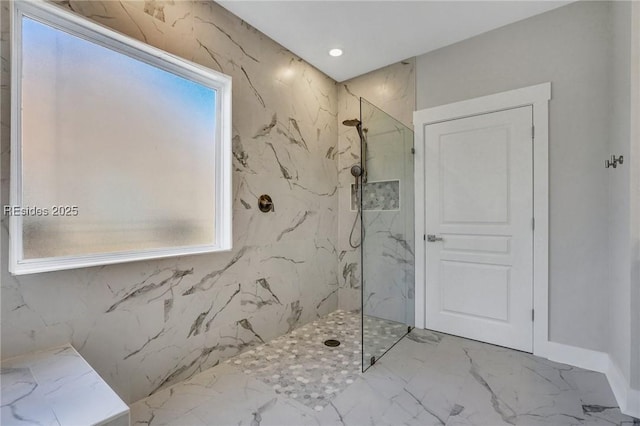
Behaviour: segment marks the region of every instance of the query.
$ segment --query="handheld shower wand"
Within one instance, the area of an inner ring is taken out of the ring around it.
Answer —
[[[349,243],[352,248],[358,248],[362,243],[353,243],[353,236],[358,218],[361,216],[361,204],[360,200],[361,194],[361,190],[359,193],[359,178],[361,178],[363,171],[360,165],[355,164],[350,168],[351,173],[354,177],[355,181],[354,189],[354,193],[351,194],[352,197],[355,196],[357,201],[357,213],[353,223],[351,231],[349,237]]]
[[[359,186],[359,182],[358,178],[362,175],[362,169],[360,165],[356,164],[354,164],[351,168],[351,173],[353,177],[354,175],[355,181],[355,190],[357,191]]]
[[[352,173],[354,176],[361,177],[361,181],[363,184],[367,182],[367,169],[366,164],[367,158],[367,133],[368,129],[362,127],[362,122],[357,119],[351,119],[347,120],[343,120],[342,124],[349,127],[355,127],[358,133],[361,143],[361,164],[359,173],[355,174],[352,166]]]
[[[362,152],[360,164],[355,164],[351,167],[350,171],[355,180],[355,195],[357,198],[357,214],[354,220],[349,237],[349,243],[352,248],[358,248],[362,244],[362,240],[358,243],[353,243],[353,236],[357,223],[358,217],[361,217],[361,202],[360,198],[362,193],[359,183],[363,185],[366,183],[366,129],[363,129],[361,121],[357,119],[352,119],[348,120],[344,120],[342,124],[351,127],[355,127],[358,133],[361,143],[361,150]],[[361,231],[361,238],[364,238],[364,228]]]

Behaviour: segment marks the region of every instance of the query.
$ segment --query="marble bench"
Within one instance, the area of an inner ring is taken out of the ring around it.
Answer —
[[[59,347],[8,359],[1,362],[0,393],[0,423],[4,426],[34,424],[52,426],[84,426],[94,425],[129,426],[129,408],[80,355],[71,345]]]

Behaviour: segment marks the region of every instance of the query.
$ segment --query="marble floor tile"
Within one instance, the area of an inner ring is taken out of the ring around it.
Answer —
[[[579,391],[582,404],[588,406],[598,406],[607,407],[616,406],[617,404],[614,394],[608,384],[607,378],[602,374],[596,372],[577,369],[572,369],[564,374],[568,382]]]
[[[291,426],[431,425],[446,426],[522,426],[605,425],[636,426],[640,423],[620,412],[604,375],[557,363],[516,351],[426,330],[414,330],[401,340],[364,373],[359,373],[361,355],[359,314],[338,311],[270,342],[134,404],[131,412],[133,425],[153,425],[198,426],[204,425]],[[321,343],[328,338],[338,338],[345,345],[339,350],[330,350]],[[318,398],[323,390],[325,398]]]
[[[293,399],[317,411],[322,410],[333,397],[357,379],[361,372],[361,347],[359,314],[340,311],[335,311],[327,316],[297,329],[268,343],[246,352],[225,362],[266,383],[276,393]],[[329,347],[323,344],[326,339],[337,339],[341,344],[336,347]]]
[[[363,317],[362,330],[364,347],[363,347],[365,367],[369,365],[368,361],[373,357],[379,359],[384,353],[401,339],[407,333],[408,329],[407,325],[365,314]]]
[[[404,389],[402,384],[389,379],[385,380],[380,378],[374,379],[363,377],[335,398],[318,416],[322,424],[336,424],[336,415],[341,424],[348,425],[437,425],[442,423],[425,409],[417,399]],[[380,366],[376,364],[367,371],[363,376],[376,373]]]
[[[270,402],[277,398],[276,393],[271,390],[269,386],[231,366],[222,364],[201,373],[188,380],[158,392],[147,398],[133,404],[131,408],[132,425],[153,425],[157,424],[181,426],[198,425],[250,425],[255,417],[270,407]]]
[[[293,399],[317,411],[322,410],[332,399],[360,376],[362,359],[361,317],[359,312],[349,312],[338,310],[324,317],[244,353],[226,362],[268,384],[276,393]],[[363,331],[366,352],[364,356],[367,361],[374,356],[378,359],[408,331],[406,325],[378,318],[365,316]],[[329,347],[323,344],[328,339],[337,339],[341,344],[336,347]]]

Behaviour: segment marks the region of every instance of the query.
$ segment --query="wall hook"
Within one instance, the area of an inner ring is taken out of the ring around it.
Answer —
[[[274,204],[270,196],[266,194],[264,194],[260,196],[258,200],[258,204],[259,210],[265,213],[270,212],[275,212]]]
[[[622,155],[621,155],[616,158],[616,156],[615,155],[611,155],[611,159],[605,161],[605,167],[608,168],[612,167],[616,169],[618,164],[622,165],[624,159]]]

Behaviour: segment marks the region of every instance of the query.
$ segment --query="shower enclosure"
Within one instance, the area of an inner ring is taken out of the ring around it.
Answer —
[[[414,204],[413,131],[406,126],[361,97],[360,102],[361,164],[360,185],[353,187],[354,197],[359,203],[361,218],[362,340],[363,372],[407,334],[414,322]]]

